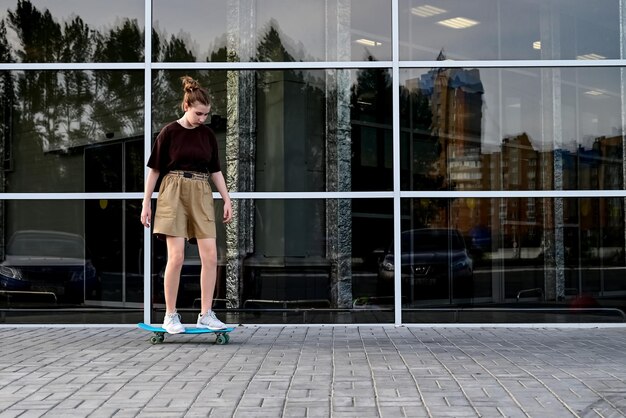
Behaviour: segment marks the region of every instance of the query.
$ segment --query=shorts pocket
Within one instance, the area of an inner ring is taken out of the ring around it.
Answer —
[[[164,178],[159,191],[156,208],[156,215],[165,218],[173,218],[176,216],[177,206],[179,204],[178,200],[177,185],[175,181],[172,181],[171,177]]]

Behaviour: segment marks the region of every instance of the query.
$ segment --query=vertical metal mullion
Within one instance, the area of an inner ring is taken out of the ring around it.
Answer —
[[[620,103],[622,107],[621,113],[622,119],[622,188],[626,188],[626,132],[624,132],[624,126],[626,126],[626,68],[620,66]],[[626,56],[626,43],[624,37],[626,34],[626,0],[619,0],[619,32],[620,36],[619,47],[619,59],[623,61]],[[622,215],[626,216],[626,197],[622,201],[624,205],[623,208],[624,214]],[[624,239],[626,242],[626,221],[623,226]]]
[[[147,168],[146,164],[151,151],[151,127],[152,123],[151,104],[152,76],[151,72],[152,48],[151,40],[152,28],[152,0],[145,0],[144,45],[145,45],[144,56],[144,157],[144,185],[147,174]],[[144,323],[151,323],[151,311],[152,313],[151,298],[152,293],[151,288],[151,257],[152,253],[151,238],[151,228],[144,228],[144,255],[143,259],[144,267]]]
[[[399,76],[399,0],[392,0],[392,72],[393,134],[393,199],[394,251],[394,308],[395,326],[402,326],[401,267],[401,251],[400,246],[401,224],[400,171],[400,124],[399,87],[400,83]]]

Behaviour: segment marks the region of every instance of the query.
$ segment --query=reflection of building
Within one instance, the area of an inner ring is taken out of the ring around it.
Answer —
[[[483,90],[479,69],[470,69],[451,68],[447,69],[433,69],[421,77],[418,83],[421,92],[429,98],[432,113],[431,136],[438,141],[439,155],[432,165],[430,176],[447,179],[447,184],[442,184],[442,189],[465,191],[466,190],[480,190],[483,186],[483,175],[481,153]],[[436,221],[436,226],[448,226],[449,219],[453,220],[452,226],[464,232],[468,231],[475,225],[481,224],[481,202],[474,199],[454,199],[449,207],[445,208]],[[446,60],[441,53],[437,60]]]
[[[515,137],[506,138],[502,141],[501,152],[484,155],[484,164],[488,169],[489,174],[484,179],[483,190],[539,190],[539,175],[538,171],[539,153],[533,147],[527,134],[523,133]],[[536,203],[536,198],[529,197],[517,199],[491,199],[489,206],[491,219],[498,219],[491,225],[501,225],[500,235],[511,241],[503,244],[509,245],[515,242],[520,244],[520,239],[533,241],[538,238],[536,227],[542,223],[541,205]]]
[[[515,137],[505,138],[502,143],[500,152],[482,155],[483,178],[482,190],[541,190],[540,176],[542,172],[554,172],[554,166],[540,168],[540,161],[553,162],[555,153],[558,152],[563,162],[562,178],[564,190],[618,190],[622,188],[621,162],[622,148],[622,136],[596,138],[591,150],[580,147],[574,152],[566,150],[550,151],[543,153],[535,150],[527,134],[523,133]],[[492,199],[487,208],[495,236],[503,236],[505,241],[501,244],[507,246],[515,242],[519,244],[536,244],[539,239],[538,228],[543,227],[543,213],[544,207],[537,198],[528,197],[516,199]],[[603,199],[582,198],[577,201],[564,200],[564,226],[579,225],[582,231],[589,231],[600,228],[614,227],[619,224],[623,204],[621,198]],[[465,230],[469,225],[461,225],[460,229]],[[487,214],[481,212],[481,221]]]

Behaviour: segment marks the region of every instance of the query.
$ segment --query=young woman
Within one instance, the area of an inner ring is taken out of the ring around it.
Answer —
[[[186,240],[197,243],[202,265],[200,278],[201,286],[201,309],[196,326],[216,330],[226,327],[211,310],[217,274],[217,255],[215,217],[210,178],[224,201],[223,222],[230,222],[232,217],[231,202],[220,166],[216,139],[212,130],[204,124],[210,112],[211,104],[208,92],[193,78],[186,76],[181,78],[184,92],[184,97],[181,105],[184,115],[179,119],[166,125],[158,135],[147,165],[150,169],[146,181],[141,221],[146,228],[151,226],[151,197],[159,177],[163,172],[154,220],[154,234],[159,238],[166,240],[168,257],[165,272],[164,287],[166,310],[163,327],[170,334],[181,333],[185,330],[176,311],[176,303]]]

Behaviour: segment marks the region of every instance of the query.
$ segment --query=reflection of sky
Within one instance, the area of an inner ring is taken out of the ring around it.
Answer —
[[[144,0],[113,0],[99,1],[73,0],[30,0],[31,4],[42,13],[48,8],[53,18],[57,23],[62,24],[71,20],[77,15],[93,29],[109,29],[127,18],[137,20],[140,27],[144,27]],[[7,10],[15,11],[18,2],[14,0],[0,0],[1,17],[7,19]],[[8,27],[8,33],[9,41],[15,46],[17,40],[15,35]]]
[[[141,27],[143,27],[144,19],[144,0],[115,0],[97,1],[75,0],[30,0],[31,4],[40,11],[48,9],[57,22],[63,22],[68,20],[77,15],[84,21],[91,26],[96,29],[109,27],[125,18],[137,19]],[[0,9],[5,16],[7,9],[15,10],[17,5],[17,1],[0,0]]]
[[[391,3],[377,0],[353,0],[347,9],[348,15],[345,19],[338,18],[332,9],[338,1],[306,0],[259,0],[254,2],[240,1],[239,21],[242,27],[238,34],[244,37],[247,31],[252,30],[251,37],[259,37],[266,33],[271,21],[278,27],[285,47],[298,60],[336,60],[335,56],[326,56],[327,44],[336,46],[339,42],[333,33],[332,24],[348,35],[347,40],[350,44],[341,46],[347,49],[348,59],[357,60],[365,60],[368,49],[378,60],[389,60],[391,56]],[[187,0],[183,9],[178,3],[167,0],[153,0],[153,13],[155,26],[161,34],[181,36],[191,41],[187,44],[199,60],[203,60],[209,52],[222,45],[214,45],[217,39],[222,40],[228,30],[229,6],[225,0]],[[364,38],[379,43],[379,45],[366,47],[353,41]],[[236,6],[231,6],[235,12]],[[249,56],[241,59],[248,60]]]

